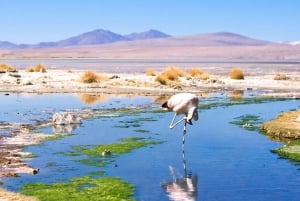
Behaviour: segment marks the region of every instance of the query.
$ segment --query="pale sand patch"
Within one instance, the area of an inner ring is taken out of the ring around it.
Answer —
[[[300,98],[300,75],[294,74],[290,75],[290,80],[274,80],[274,75],[263,75],[257,76],[253,75],[245,76],[245,80],[234,80],[229,78],[229,76],[219,75],[210,75],[209,80],[203,80],[196,78],[187,79],[186,77],[181,77],[178,83],[172,86],[162,85],[155,80],[156,76],[149,76],[140,73],[130,74],[120,73],[116,74],[108,73],[104,74],[110,79],[108,79],[99,83],[92,83],[88,84],[80,82],[80,78],[85,71],[81,70],[72,71],[62,70],[49,70],[45,73],[37,72],[27,72],[24,70],[20,70],[15,73],[4,73],[0,74],[0,92],[44,93],[94,93],[148,95],[171,94],[186,91],[198,93],[225,90],[265,90],[282,96]]]
[[[10,192],[0,188],[0,201],[38,201],[38,199],[33,197],[22,195],[18,193]]]

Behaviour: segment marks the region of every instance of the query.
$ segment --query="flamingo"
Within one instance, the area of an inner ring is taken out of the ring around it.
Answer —
[[[197,96],[193,94],[189,93],[180,93],[172,96],[169,100],[162,104],[162,108],[169,110],[171,110],[175,112],[174,116],[170,124],[169,128],[171,129],[175,127],[176,125],[185,120],[185,126],[186,124],[187,123],[191,125],[192,125],[192,119],[196,121],[198,120],[198,112],[197,107],[198,109],[199,100]],[[176,116],[184,113],[185,117],[184,117],[180,120],[175,123],[174,123]]]

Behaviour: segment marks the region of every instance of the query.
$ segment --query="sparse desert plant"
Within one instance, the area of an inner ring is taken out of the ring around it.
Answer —
[[[179,81],[179,77],[181,77],[185,75],[185,72],[181,69],[177,67],[173,66],[174,67],[169,67],[167,68],[157,76],[155,80],[159,82],[160,84],[167,85],[172,85],[175,83],[173,82],[177,82]],[[171,83],[172,81],[173,83]]]
[[[39,72],[46,73],[47,71],[45,65],[41,63],[38,64],[34,67],[28,67],[26,70],[26,72]]]
[[[204,71],[199,68],[191,68],[188,72],[191,77],[195,77],[200,78],[200,79],[205,80],[209,79],[210,76],[209,73],[208,73]]]
[[[156,75],[155,71],[151,68],[147,68],[146,71],[146,75],[149,76],[155,76]]]
[[[4,63],[0,63],[0,71],[5,72],[17,72],[17,69],[9,65]]]
[[[93,71],[87,71],[81,76],[80,81],[84,83],[98,83],[100,82],[109,79],[106,76],[102,75],[99,74]]]
[[[167,79],[166,77],[161,74],[159,75],[155,78],[155,82],[156,81],[163,85],[167,85],[168,80]]]
[[[195,68],[197,67],[189,69],[189,71],[188,72],[190,76],[194,77],[198,77],[204,73],[200,68]]]
[[[44,64],[40,63],[38,64],[37,64],[35,68],[35,72],[40,72],[45,73],[46,72],[46,68]]]
[[[233,68],[230,74],[230,78],[233,79],[244,79],[244,73],[242,69],[238,68]]]
[[[279,73],[274,76],[274,80],[286,80],[289,78],[285,75],[287,74],[281,73]]]

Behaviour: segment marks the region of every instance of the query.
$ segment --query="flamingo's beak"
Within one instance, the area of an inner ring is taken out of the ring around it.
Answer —
[[[168,103],[167,101],[163,103],[161,107],[166,110],[168,110],[169,109],[168,104]]]

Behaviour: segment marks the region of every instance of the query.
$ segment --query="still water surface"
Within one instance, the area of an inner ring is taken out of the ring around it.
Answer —
[[[229,122],[242,115],[258,115],[261,121],[272,120],[279,112],[300,108],[300,102],[296,100],[274,101],[261,103],[214,107],[210,109],[204,109],[199,112],[199,120],[187,128],[186,144],[183,157],[181,145],[182,141],[182,124],[171,130],[167,127],[172,117],[172,113],[157,113],[153,112],[161,105],[155,103],[151,97],[110,97],[103,102],[87,105],[74,94],[54,94],[46,95],[10,94],[9,96],[1,95],[1,108],[0,117],[2,121],[30,123],[38,119],[47,119],[55,112],[71,109],[79,110],[89,108],[100,110],[105,109],[114,117],[109,118],[101,116],[94,119],[84,120],[82,125],[72,131],[72,135],[58,140],[49,141],[37,146],[26,147],[24,150],[39,156],[28,161],[30,165],[36,168],[40,168],[40,173],[36,175],[23,175],[19,177],[6,179],[4,187],[11,190],[18,191],[22,185],[31,182],[43,182],[47,183],[64,182],[73,177],[88,175],[96,176],[91,172],[104,171],[105,176],[120,177],[136,186],[135,196],[137,200],[223,200],[258,200],[262,201],[277,200],[299,200],[300,190],[300,171],[298,165],[280,158],[269,151],[283,144],[272,141],[257,131],[250,131]],[[84,165],[75,161],[73,157],[57,153],[71,151],[73,145],[94,145],[115,142],[122,137],[144,137],[163,141],[162,144],[145,147],[119,157],[112,163],[103,168]],[[201,98],[200,105],[209,100],[224,102],[229,100],[228,96],[218,95],[213,95],[207,98]],[[114,115],[114,108],[122,108],[131,106],[134,113],[124,113],[120,115]],[[188,184],[184,183],[182,179],[187,172],[190,179]],[[46,128],[41,131],[52,133],[52,128]],[[134,126],[131,122],[136,122],[139,126]],[[150,121],[143,121],[142,119],[150,119]]]

